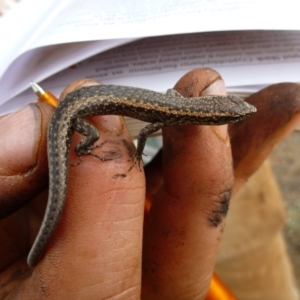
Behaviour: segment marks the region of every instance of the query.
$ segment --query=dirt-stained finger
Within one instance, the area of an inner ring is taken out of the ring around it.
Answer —
[[[0,219],[5,217],[22,206],[38,194],[46,187],[48,180],[48,171],[46,146],[48,122],[53,112],[53,108],[46,104],[42,103],[30,104],[12,114],[4,116],[0,119],[1,124],[0,139],[1,146],[0,151],[0,187],[1,191],[0,198]]]
[[[268,87],[250,96],[245,100],[257,107],[257,112],[252,117],[240,122],[229,125],[229,131],[231,138],[233,157],[235,172],[235,186],[234,191],[236,192],[246,179],[258,169],[271,152],[274,146],[294,129],[300,122],[300,85],[295,83],[280,83]]]
[[[147,217],[145,225],[143,259],[143,299],[188,299],[204,297],[208,288],[224,226],[224,220],[227,212],[233,181],[232,159],[229,139],[227,133],[227,125],[222,126],[182,126],[163,129],[164,144],[163,151],[163,179],[164,183],[155,196],[153,204]],[[197,82],[195,86],[199,94],[198,87],[204,92],[209,88],[208,94],[226,94],[224,83],[214,70],[208,76],[214,80],[208,85],[207,70],[197,69],[187,75]],[[184,85],[190,81],[184,76],[176,85],[191,93],[192,89],[185,89]],[[201,86],[201,77],[205,78]]]

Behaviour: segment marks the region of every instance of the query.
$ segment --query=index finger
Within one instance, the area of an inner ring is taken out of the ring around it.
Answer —
[[[105,298],[121,294],[125,291],[130,290],[130,294],[137,298],[140,293],[141,269],[141,243],[144,201],[145,193],[144,174],[134,167],[131,172],[127,172],[133,161],[128,161],[134,148],[130,135],[120,116],[101,116],[89,118],[89,122],[100,130],[100,139],[98,143],[107,142],[101,147],[93,150],[93,153],[111,158],[111,160],[103,162],[92,156],[84,156],[80,165],[69,168],[66,202],[60,221],[34,273],[31,284],[35,285],[40,295],[46,290],[54,297],[63,295],[67,298],[75,294],[80,294],[82,298]],[[70,148],[70,163],[75,163],[79,160],[74,148],[82,138],[75,133]]]

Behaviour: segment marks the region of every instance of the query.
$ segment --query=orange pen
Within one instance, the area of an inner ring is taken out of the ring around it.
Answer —
[[[52,93],[48,91],[44,91],[37,83],[33,82],[30,83],[32,89],[37,96],[39,102],[45,102],[57,108],[58,100]]]
[[[211,281],[209,290],[205,300],[238,300],[229,289],[216,273],[213,274]],[[30,82],[31,86],[34,92],[38,97],[38,102],[45,102],[57,108],[58,100],[52,93],[48,91],[44,91],[39,85],[34,82]],[[144,213],[145,219],[150,209],[152,202],[152,198],[147,192],[146,196]]]

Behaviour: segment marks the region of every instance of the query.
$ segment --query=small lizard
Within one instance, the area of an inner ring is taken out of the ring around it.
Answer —
[[[71,139],[75,130],[87,137],[77,144],[75,150],[81,161],[81,155],[87,154],[92,155],[104,161],[106,159],[93,154],[94,144],[99,138],[99,131],[86,121],[86,117],[98,115],[118,115],[127,116],[151,123],[139,132],[138,142],[134,165],[141,160],[146,140],[149,135],[165,126],[196,125],[219,125],[242,120],[256,112],[256,108],[233,95],[223,96],[209,96],[193,98],[185,98],[175,91],[171,89],[165,94],[139,88],[109,85],[94,85],[96,86],[83,87],[69,94],[60,102],[51,119],[48,130],[49,193],[48,203],[41,227],[27,259],[28,265],[33,267],[37,262],[39,257],[49,241],[59,221],[65,202],[68,176],[69,158],[69,150]]]

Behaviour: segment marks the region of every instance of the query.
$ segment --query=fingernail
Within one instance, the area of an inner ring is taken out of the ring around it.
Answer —
[[[41,136],[41,115],[35,104],[30,104],[13,113],[5,116],[0,120],[1,131],[0,132],[0,174],[8,176],[25,173],[36,164],[38,149],[38,140]]]
[[[223,80],[224,79],[218,79],[207,87],[206,89],[201,92],[201,96],[214,95],[226,95],[226,89],[225,84]]]

